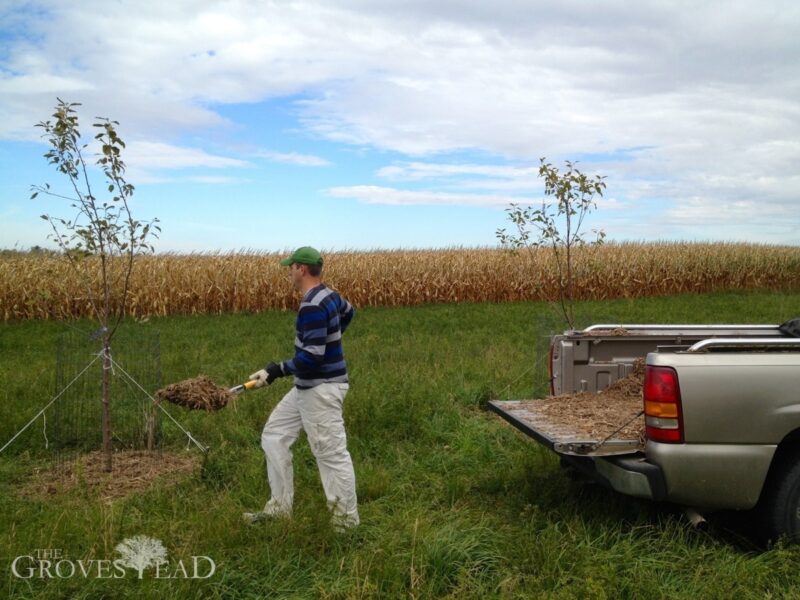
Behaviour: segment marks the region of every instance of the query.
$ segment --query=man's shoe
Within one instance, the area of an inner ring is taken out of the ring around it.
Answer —
[[[256,512],[244,512],[242,515],[244,521],[249,524],[253,524],[269,518],[291,518],[291,510],[279,507],[275,502],[268,501],[263,510]]]
[[[257,512],[244,512],[242,515],[244,521],[248,524],[254,524],[263,520],[267,518],[267,514],[262,511]]]
[[[357,527],[360,521],[358,516],[349,516],[345,517],[336,515],[331,519],[331,522],[333,529],[336,533],[344,533]]]

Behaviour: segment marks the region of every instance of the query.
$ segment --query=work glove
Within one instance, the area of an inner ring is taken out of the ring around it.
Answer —
[[[271,384],[275,379],[286,375],[283,368],[283,363],[270,362],[265,369],[262,369],[250,375],[249,379],[257,382],[255,387],[258,388],[262,387],[266,384]]]
[[[266,368],[267,376],[266,383],[271,384],[276,378],[282,377],[286,375],[284,368],[283,362],[276,363],[271,361]]]

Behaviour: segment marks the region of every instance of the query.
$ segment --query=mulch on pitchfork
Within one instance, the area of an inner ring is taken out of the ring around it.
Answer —
[[[213,382],[210,378],[204,375],[198,375],[197,377],[169,385],[157,391],[156,395],[159,399],[166,400],[174,404],[193,410],[215,411],[223,408],[235,398],[235,394]]]

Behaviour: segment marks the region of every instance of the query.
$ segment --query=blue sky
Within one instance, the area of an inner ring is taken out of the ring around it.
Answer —
[[[69,216],[68,202],[54,199],[28,199],[31,184],[64,185],[42,156],[46,149],[34,124],[49,117],[57,97],[84,104],[79,113],[86,133],[95,114],[119,120],[130,182],[136,186],[133,208],[139,218],[159,217],[163,230],[157,251],[261,250],[280,251],[308,243],[325,249],[467,246],[495,245],[495,229],[507,225],[504,210],[511,202],[538,203],[543,189],[535,171],[540,155],[559,165],[575,159],[586,172],[606,175],[608,187],[586,227],[603,228],[611,240],[729,240],[789,244],[800,243],[800,41],[800,9],[792,2],[696,2],[538,3],[500,1],[487,6],[461,2],[174,2],[10,2],[0,9],[0,247],[50,246],[42,213]]]

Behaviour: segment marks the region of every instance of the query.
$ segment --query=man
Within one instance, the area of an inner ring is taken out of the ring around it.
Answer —
[[[291,447],[302,428],[306,432],[311,449],[316,459],[334,527],[339,531],[359,524],[354,471],[350,454],[347,449],[342,410],[343,401],[349,388],[348,374],[342,348],[342,335],[351,321],[355,311],[351,304],[321,282],[322,258],[317,250],[308,246],[299,248],[289,257],[279,263],[289,267],[294,287],[303,294],[296,321],[295,353],[293,358],[276,363],[272,361],[263,369],[249,376],[260,387],[286,375],[293,375],[294,384],[272,411],[261,435],[261,444],[265,453],[271,496],[262,511],[242,514],[246,522],[253,523],[267,517],[291,515],[293,496],[293,472]]]

